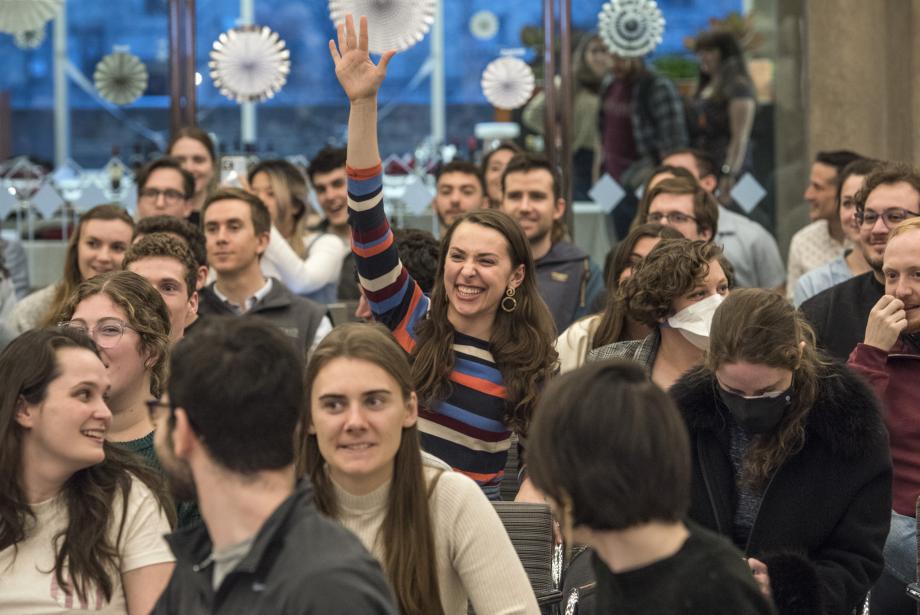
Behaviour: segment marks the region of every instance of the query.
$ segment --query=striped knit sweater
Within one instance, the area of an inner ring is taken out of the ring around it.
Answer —
[[[451,389],[446,399],[422,400],[419,422],[423,449],[475,480],[490,499],[497,500],[512,435],[504,423],[507,393],[500,373],[489,350],[489,342],[454,332],[454,366],[450,375]],[[349,221],[352,228],[352,249],[355,255],[360,282],[376,320],[387,326],[407,353],[412,351],[416,342],[415,328],[428,313],[429,300],[399,261],[396,245],[384,210],[382,194],[382,169],[379,164],[371,169],[348,169]]]

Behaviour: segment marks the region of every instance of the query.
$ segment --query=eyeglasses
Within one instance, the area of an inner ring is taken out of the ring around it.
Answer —
[[[873,227],[880,217],[887,228],[893,228],[908,218],[920,216],[920,214],[908,211],[901,208],[893,208],[885,210],[882,214],[869,210],[857,211],[855,215],[858,224]]]
[[[152,201],[156,202],[161,194],[164,198],[164,201],[171,204],[175,204],[186,199],[185,194],[173,189],[160,190],[155,188],[145,188],[140,193],[140,198],[146,200]]]
[[[696,222],[696,218],[680,212],[673,211],[665,213],[660,212],[650,213],[647,216],[647,222],[660,224],[662,220],[666,220],[671,224],[684,224],[691,221]]]
[[[165,402],[158,398],[154,399],[149,399],[145,401],[150,419],[155,424],[161,415],[160,410],[165,409],[172,411],[172,404]]]
[[[117,345],[124,334],[125,330],[131,328],[127,323],[115,318],[104,318],[97,322],[94,327],[88,328],[84,322],[80,321],[67,321],[58,323],[59,327],[77,331],[92,338],[99,347],[107,349],[112,348]]]

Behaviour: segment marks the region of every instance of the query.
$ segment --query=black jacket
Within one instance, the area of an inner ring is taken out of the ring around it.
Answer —
[[[553,244],[549,252],[535,262],[535,267],[538,291],[550,310],[559,333],[565,330],[575,320],[587,314],[597,295],[604,294],[604,286],[601,272],[584,251],[568,241],[560,241]]]
[[[864,340],[869,313],[873,307],[884,294],[884,286],[875,279],[874,273],[870,271],[829,288],[804,302],[800,308],[815,330],[817,345],[838,360],[845,362],[856,345]]]
[[[306,355],[313,344],[316,332],[326,312],[325,307],[311,300],[295,295],[282,283],[276,279],[272,279],[272,286],[268,294],[254,305],[245,315],[264,318],[294,340],[298,351]],[[213,289],[215,282],[205,287],[200,291],[199,315],[207,316],[218,315],[235,317],[236,313],[217,296]]]
[[[212,544],[205,525],[199,524],[166,536],[177,560],[174,572],[152,615],[235,615],[351,615],[357,613],[372,615],[397,615],[388,585],[377,562],[363,547],[356,537],[335,522],[321,515],[314,506],[312,489],[308,481],[301,481],[295,492],[276,509],[257,534],[249,553],[223,580],[216,593],[212,587]]]
[[[747,556],[762,560],[767,566],[779,615],[804,614],[849,615],[873,585],[883,569],[882,551],[889,527],[891,502],[891,464],[887,438],[876,397],[862,381],[845,367],[834,364],[820,376],[818,399],[808,414],[803,449],[786,460],[766,486],[747,545],[741,545]],[[733,468],[729,454],[729,413],[718,398],[715,378],[700,367],[684,375],[670,390],[685,419],[691,438],[693,469],[690,518],[704,526],[731,538],[737,495]]]

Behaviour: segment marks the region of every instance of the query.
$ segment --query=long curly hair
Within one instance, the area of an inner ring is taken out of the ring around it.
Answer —
[[[52,539],[55,552],[54,575],[60,587],[73,589],[81,600],[85,601],[91,585],[101,590],[107,600],[111,600],[120,561],[123,534],[127,518],[127,506],[134,475],[152,490],[173,526],[175,522],[175,508],[166,492],[162,479],[142,461],[129,452],[106,442],[103,446],[105,461],[74,472],[63,485],[61,496],[67,513],[68,525]],[[28,540],[36,516],[26,497],[23,474],[22,446],[26,431],[15,419],[21,403],[38,404],[45,400],[50,383],[60,375],[59,350],[70,348],[84,349],[98,355],[98,351],[89,337],[73,331],[57,329],[36,329],[25,332],[9,344],[0,355],[0,453],[0,552]],[[120,504],[120,521],[113,544],[110,533],[116,518],[115,509],[116,495]]]
[[[153,397],[160,397],[167,379],[170,324],[169,313],[165,303],[158,291],[139,275],[129,271],[113,271],[95,277],[82,283],[70,297],[57,316],[56,322],[69,321],[82,301],[97,294],[105,294],[126,316],[128,325],[139,334],[141,342],[141,351],[149,357],[153,363],[149,370],[151,375],[150,384],[150,392]]]
[[[394,459],[392,484],[388,495],[386,513],[377,539],[383,547],[384,559],[382,563],[397,597],[401,613],[408,615],[443,615],[437,573],[437,556],[429,504],[431,494],[440,474],[427,486],[423,470],[418,426],[414,425],[402,429],[400,444]],[[321,342],[312,355],[305,376],[305,389],[308,406],[307,415],[303,418],[296,449],[298,475],[308,474],[314,486],[314,498],[319,511],[334,518],[339,513],[335,492],[319,447],[316,434],[308,434],[306,427],[311,422],[313,385],[319,372],[334,359],[343,357],[357,359],[371,363],[386,371],[398,385],[405,400],[413,390],[411,370],[406,355],[389,332],[380,325],[349,323],[336,328]]]
[[[541,387],[557,369],[558,355],[554,348],[555,334],[554,321],[536,286],[535,268],[527,240],[517,223],[508,215],[496,210],[478,210],[464,215],[450,227],[442,240],[438,265],[438,280],[432,292],[428,317],[416,327],[416,345],[412,353],[412,375],[421,403],[428,404],[433,400],[444,399],[451,393],[449,376],[454,366],[454,328],[448,318],[449,301],[443,282],[446,259],[454,232],[462,224],[474,224],[497,231],[506,239],[512,269],[524,264],[524,278],[516,293],[517,307],[511,314],[497,308],[490,341],[490,351],[501,374],[507,391],[506,413],[504,419],[506,426],[520,433],[525,433]]]
[[[744,459],[742,479],[755,489],[762,489],[773,473],[787,459],[799,451],[804,444],[807,415],[817,399],[819,379],[825,376],[829,363],[816,351],[814,332],[801,314],[780,293],[759,289],[739,289],[731,293],[716,310],[712,323],[709,349],[703,366],[714,376],[721,365],[742,362],[792,370],[794,391],[792,404],[775,430],[754,437]]]

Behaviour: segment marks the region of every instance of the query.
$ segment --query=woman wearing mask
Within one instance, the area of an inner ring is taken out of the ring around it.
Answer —
[[[606,275],[607,296],[603,312],[588,316],[574,323],[559,336],[555,345],[559,355],[561,374],[583,365],[590,351],[616,342],[643,339],[652,332],[648,326],[628,318],[619,290],[622,284],[632,275],[633,269],[662,239],[681,239],[680,232],[670,227],[657,224],[641,224],[632,230],[615,248]]]
[[[93,342],[77,332],[44,329],[28,331],[12,342],[0,355],[0,508],[0,612],[22,614],[92,612],[107,615],[145,614],[150,612],[172,573],[174,559],[162,535],[170,530],[171,507],[156,476],[132,455],[108,444],[105,437],[113,419],[104,399],[110,380]]]
[[[621,296],[628,317],[650,328],[652,332],[642,340],[617,342],[592,350],[587,357],[590,362],[617,357],[635,360],[646,368],[653,382],[667,391],[684,373],[701,362],[708,343],[709,326],[713,313],[729,291],[731,283],[721,263],[722,252],[715,244],[685,239],[669,239],[660,241],[633,271],[632,275],[622,287]]]
[[[419,423],[423,449],[474,479],[491,499],[499,499],[499,488],[513,431],[525,432],[540,388],[555,370],[554,327],[551,315],[537,290],[535,272],[528,242],[518,224],[506,214],[491,210],[474,211],[453,224],[442,240],[437,281],[429,299],[402,266],[384,210],[382,191],[382,170],[377,142],[377,94],[392,54],[384,54],[378,66],[372,63],[367,52],[366,19],[362,18],[360,40],[351,17],[338,27],[338,49],[333,41],[330,46],[338,78],[350,100],[347,162],[349,177],[349,219],[360,281],[376,320],[386,325],[406,352],[411,353],[413,382],[420,399]]]
[[[193,207],[189,221],[198,226],[201,207],[209,195],[216,190],[218,182],[216,150],[213,142],[208,133],[198,127],[190,126],[182,128],[174,134],[167,148],[167,155],[178,159],[184,168],[192,174],[195,180],[195,187],[192,201]]]
[[[849,615],[861,603],[884,567],[882,552],[889,525],[891,504],[891,464],[886,432],[876,399],[865,383],[844,367],[824,360],[815,350],[813,333],[800,314],[779,294],[758,289],[740,289],[725,300],[713,316],[709,350],[704,364],[684,376],[671,390],[689,428],[694,464],[689,518],[731,539],[743,551],[765,594],[772,595],[780,615],[804,614]]]
[[[261,199],[270,212],[272,220],[272,238],[260,262],[264,276],[277,278],[293,292],[324,304],[336,301],[338,283],[344,259],[349,250],[344,243],[331,233],[308,233],[306,226],[309,208],[307,204],[307,185],[303,174],[292,164],[285,160],[265,160],[250,169],[248,176],[250,191]]]
[[[299,465],[312,479],[318,508],[355,533],[380,562],[390,581],[403,615],[465,615],[470,602],[477,613],[539,613],[536,600],[526,575],[497,514],[476,484],[464,475],[450,471],[422,454],[419,446],[417,397],[413,390],[411,370],[404,352],[384,327],[353,323],[337,328],[316,348],[305,375],[309,419]]]
[[[64,304],[82,282],[103,273],[120,270],[127,249],[131,243],[134,232],[134,220],[120,205],[106,204],[97,206],[83,214],[67,245],[62,279],[55,284],[33,293],[18,303],[11,317],[11,325],[15,331],[22,332],[36,327],[53,326],[56,322],[56,316]]]

